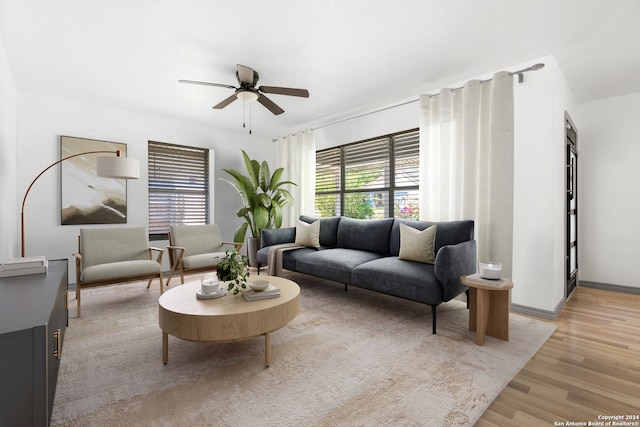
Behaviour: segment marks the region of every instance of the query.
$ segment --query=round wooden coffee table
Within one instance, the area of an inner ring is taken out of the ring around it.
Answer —
[[[159,324],[162,331],[163,363],[168,363],[168,334],[189,341],[218,342],[230,342],[244,340],[265,335],[265,365],[270,366],[270,334],[288,323],[299,313],[300,303],[300,288],[294,281],[279,277],[261,275],[248,277],[248,282],[255,280],[267,280],[282,291],[280,297],[247,302],[241,294],[233,295],[229,293],[222,298],[203,300],[196,298],[196,291],[200,289],[200,281],[190,282],[165,291],[159,300]]]

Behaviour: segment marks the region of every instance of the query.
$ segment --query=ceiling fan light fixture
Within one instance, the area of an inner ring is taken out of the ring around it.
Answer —
[[[259,96],[257,92],[250,89],[241,88],[236,91],[236,97],[240,100],[246,102],[256,102]]]

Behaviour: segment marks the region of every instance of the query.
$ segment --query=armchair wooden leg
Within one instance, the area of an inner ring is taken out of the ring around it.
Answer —
[[[78,284],[76,284],[76,290],[77,310],[77,318],[80,318],[81,316],[81,300],[80,285]]]
[[[169,286],[171,278],[172,278],[174,274],[178,268],[180,270],[181,284],[184,284],[184,272],[183,267],[180,260],[178,260],[171,266],[166,283],[167,286]]]
[[[174,265],[171,266],[167,279],[166,283],[166,287],[170,285],[170,281],[172,278],[174,273],[175,273],[177,266],[174,262]]]

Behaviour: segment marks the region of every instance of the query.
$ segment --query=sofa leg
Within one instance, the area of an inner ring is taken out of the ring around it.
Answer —
[[[348,289],[348,285],[346,284],[345,284],[345,288],[344,289],[346,293]]]
[[[470,306],[469,304],[471,303],[469,301],[470,291],[468,290],[465,291],[467,299],[467,303],[466,306],[468,310]]]
[[[436,334],[436,311],[437,305],[433,305],[432,303],[431,307],[432,311],[432,333],[435,334]]]

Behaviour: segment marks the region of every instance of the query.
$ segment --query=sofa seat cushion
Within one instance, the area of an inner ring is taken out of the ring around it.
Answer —
[[[313,253],[319,250],[312,248],[298,248],[300,249],[295,249],[284,251],[282,255],[282,268],[287,270],[296,271],[296,264],[298,258],[309,253]],[[269,247],[266,247],[259,250],[257,254],[258,262],[259,266],[266,266],[268,263],[268,255]]]
[[[351,284],[351,271],[359,265],[375,259],[381,258],[383,256],[377,253],[350,249],[336,248],[330,249],[320,250],[300,256],[297,260],[296,267],[296,271],[311,275],[346,284]]]
[[[81,274],[81,281],[86,283],[104,281],[142,275],[160,274],[162,269],[161,264],[152,260],[130,260],[96,265],[90,266],[84,269]]]
[[[355,286],[427,304],[440,304],[443,299],[443,293],[441,285],[434,276],[434,265],[399,259],[395,257],[385,257],[364,263],[354,268],[351,277],[351,284]]]
[[[188,270],[195,269],[207,268],[216,266],[219,262],[225,255],[225,252],[210,252],[212,253],[195,254],[197,255],[185,256],[183,258],[183,267]]]

